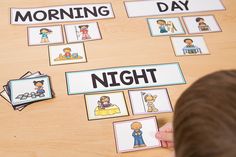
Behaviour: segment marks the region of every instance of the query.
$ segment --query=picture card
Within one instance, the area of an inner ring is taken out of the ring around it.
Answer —
[[[173,0],[141,0],[137,1],[126,1],[124,2],[128,16],[129,17],[137,17],[146,16],[163,15],[170,14],[185,13],[202,12],[206,11],[210,11],[225,10],[225,9],[221,0],[203,0],[205,1],[197,0],[177,0],[179,1]]]
[[[60,65],[65,64],[78,63],[82,63],[87,62],[86,54],[85,50],[84,45],[83,43],[75,43],[77,44],[73,44],[57,45],[49,46],[49,55],[50,65]]]
[[[46,45],[59,43],[63,43],[64,41],[63,37],[62,26],[58,25],[59,26],[44,26],[32,27],[28,27],[28,44],[29,46],[40,45]]]
[[[111,3],[98,3],[96,4],[87,4],[75,5],[53,6],[46,7],[30,8],[11,8],[11,24],[18,24],[16,25],[29,24],[49,23],[62,22],[68,22],[77,21],[94,20],[103,19],[114,18],[114,14],[113,12]]]
[[[47,76],[41,76],[39,77],[28,78],[17,80],[12,80],[8,82],[10,93],[10,99],[13,106],[15,106],[32,102],[34,102],[42,100],[51,99],[52,97],[51,87],[49,77]]]
[[[173,112],[173,110],[167,89],[152,89],[148,90],[135,90],[129,91],[129,93],[132,109],[134,115],[143,114],[152,114],[156,113],[156,114],[160,113]]]
[[[88,120],[93,120],[118,117],[125,116],[129,116],[125,99],[124,94],[123,92],[112,92],[110,93],[101,93],[85,95],[85,99],[88,118]]]
[[[179,18],[174,17],[172,18],[149,18],[147,19],[151,35],[152,36],[161,36],[170,35],[185,34],[185,32],[183,27]]]
[[[66,76],[67,90],[69,95],[76,94],[82,94],[94,92],[102,92],[115,90],[119,90],[135,88],[148,87],[163,86],[172,85],[185,84],[186,82],[183,75],[179,63],[167,63],[165,64],[144,65],[138,66],[133,66],[119,67],[90,70],[80,71],[66,72]]]
[[[157,122],[156,117],[148,117],[146,118],[136,119],[124,121],[114,122],[113,124],[115,137],[117,152],[120,153],[135,151],[140,150],[149,149],[158,147],[162,147],[160,141],[155,138],[155,135],[158,130],[158,126]]]
[[[67,41],[68,43],[81,42],[86,41],[97,40],[102,39],[99,28],[97,21],[93,23],[78,24],[70,25],[65,25],[65,30]]]
[[[6,101],[12,105],[10,98],[10,93],[9,89],[7,85],[4,85],[3,88],[4,89],[0,94]],[[17,110],[20,111],[24,109],[28,104],[24,104],[26,105],[16,106],[11,106],[15,109],[13,110]],[[19,78],[20,79],[26,78],[32,76],[30,75],[35,75],[33,74],[29,71],[28,72],[24,74],[24,75]]]
[[[203,16],[187,16],[183,17],[183,19],[185,23],[187,29],[190,35],[191,34],[203,33],[216,32],[220,32],[222,31],[214,15],[205,15]]]
[[[186,36],[184,37],[171,37],[172,44],[175,52],[176,56],[181,56],[198,55],[204,55],[209,54],[209,51],[205,42],[204,38],[201,36]]]

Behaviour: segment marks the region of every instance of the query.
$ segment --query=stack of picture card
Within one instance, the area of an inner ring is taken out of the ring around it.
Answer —
[[[51,99],[54,97],[54,93],[51,88],[50,77],[46,75],[39,72],[31,73],[33,72],[28,72],[22,76],[18,79],[9,80],[6,85],[3,86],[4,90],[0,93],[3,98],[11,104],[14,109],[19,111],[23,110],[26,106],[35,102]]]

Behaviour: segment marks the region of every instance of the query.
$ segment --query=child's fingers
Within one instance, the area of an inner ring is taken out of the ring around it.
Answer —
[[[171,142],[161,141],[162,147],[165,148],[173,148],[174,144],[175,143]]]
[[[174,147],[174,143],[172,142],[167,142],[167,148],[171,148]]]
[[[173,132],[173,130],[172,123],[167,123],[161,127],[160,130],[160,131],[165,132]]]
[[[163,141],[167,141],[172,142],[173,140],[173,133],[161,132],[157,132],[156,134],[156,138]]]
[[[162,146],[163,148],[167,148],[167,142],[165,141],[161,141]]]

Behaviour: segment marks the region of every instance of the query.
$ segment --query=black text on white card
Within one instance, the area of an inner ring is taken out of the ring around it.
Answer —
[[[221,0],[171,0],[145,0],[147,1],[141,0],[143,1],[126,1],[125,4],[126,9],[129,17],[149,16],[156,15],[172,14],[181,13],[199,12],[206,11],[221,10],[225,10],[225,9],[221,1]]]
[[[118,90],[133,88],[149,87],[154,86],[161,86],[181,84],[185,84],[185,80],[181,71],[180,67],[178,63],[170,63],[168,64],[151,65],[137,66],[121,67],[102,69],[92,70],[73,72],[66,72],[66,76],[67,84],[68,94],[81,94],[85,93],[105,91]]]
[[[105,3],[103,4],[93,4],[62,6],[49,7],[35,8],[27,8],[21,9],[15,8],[11,8],[11,24],[30,24],[45,23],[60,22],[79,21],[92,20],[99,19],[114,18],[112,7],[110,3]]]

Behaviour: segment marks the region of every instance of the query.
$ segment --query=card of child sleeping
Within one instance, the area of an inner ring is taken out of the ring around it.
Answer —
[[[180,37],[171,37],[171,39],[175,54],[177,55],[175,56],[182,56],[199,55],[204,55],[209,54],[209,51],[204,39],[202,36],[182,36]]]
[[[58,26],[42,26],[32,27],[28,27],[28,44],[29,46],[40,45],[46,45],[59,43],[63,43],[64,41],[63,35],[62,28],[59,24]]]
[[[12,80],[8,83],[10,94],[10,99],[13,106],[17,106],[23,104],[49,99],[53,98],[52,97],[51,87],[49,77],[47,76],[42,76],[38,77],[28,78],[17,80]]]
[[[214,15],[205,15],[203,16],[187,16],[183,17],[183,19],[186,25],[187,31],[188,29],[189,34],[205,33],[214,32],[220,32],[222,31]]]
[[[170,100],[167,90],[168,89],[151,89],[149,90],[130,90],[129,93],[132,109],[134,115],[139,114],[149,114],[160,113],[173,112],[172,106]]]
[[[80,42],[94,40],[98,40],[102,38],[100,32],[97,21],[93,23],[76,24],[70,25],[65,25],[65,31],[68,44],[69,43]]]
[[[116,117],[127,116],[129,115],[128,112],[124,96],[123,92],[113,92],[111,93],[105,93],[89,94],[85,95],[85,97],[88,119],[91,120],[99,119],[112,118]]]
[[[158,126],[157,122],[156,117],[148,117],[146,118],[136,119],[124,121],[115,122],[113,123],[117,152],[120,153],[134,151],[148,149],[159,147],[161,147],[161,145],[160,141],[155,138],[155,135],[158,130]]]

